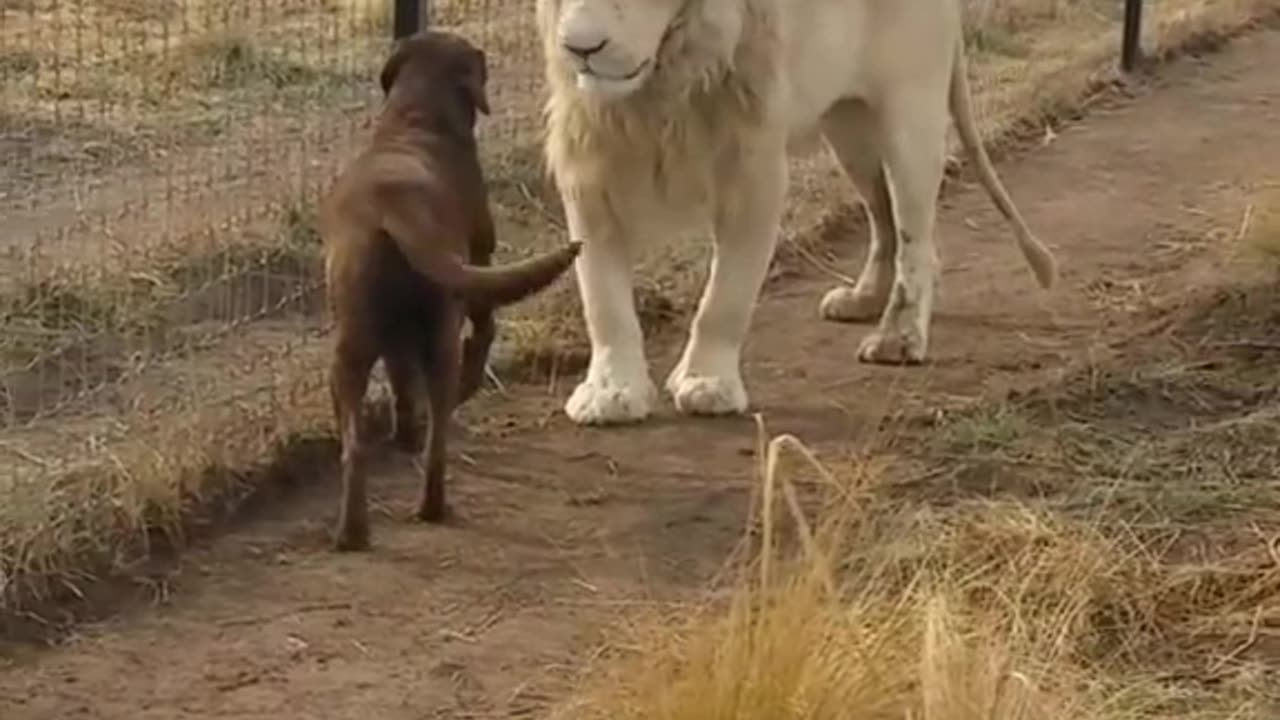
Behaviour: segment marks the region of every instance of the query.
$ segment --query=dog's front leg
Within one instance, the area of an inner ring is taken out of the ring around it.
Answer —
[[[584,243],[576,264],[576,275],[591,347],[591,354],[586,377],[575,389],[565,405],[566,414],[576,423],[591,425],[615,424],[641,421],[650,414],[656,394],[644,353],[643,336],[634,304],[631,259],[625,229],[616,225],[596,202],[575,197],[573,193],[562,193],[570,237]]]
[[[682,357],[665,382],[678,411],[686,414],[715,415],[745,412],[750,402],[741,377],[741,352],[760,291],[775,250],[787,185],[786,147],[782,142],[757,140],[753,147],[720,169],[722,193],[717,202],[714,223],[714,253],[709,277]]]

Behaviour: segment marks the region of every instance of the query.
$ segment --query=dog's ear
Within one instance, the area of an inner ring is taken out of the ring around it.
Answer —
[[[384,96],[389,93],[398,75],[409,56],[408,43],[402,39],[395,43],[392,52],[382,67],[379,77],[380,83]]]
[[[476,109],[485,115],[489,115],[491,111],[487,96],[487,57],[483,50],[476,48],[471,48],[465,54],[459,78],[463,89]]]

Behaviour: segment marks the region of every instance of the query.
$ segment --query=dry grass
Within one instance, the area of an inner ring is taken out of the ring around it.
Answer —
[[[774,438],[764,456],[759,542],[751,563],[744,563],[729,598],[671,616],[628,621],[585,677],[583,692],[562,706],[556,717],[644,720],[926,718],[930,720],[1023,719],[1264,718],[1274,711],[1277,666],[1266,629],[1280,622],[1280,566],[1275,536],[1239,525],[1213,533],[1214,551],[1193,554],[1172,530],[1179,505],[1150,492],[1150,506],[1170,521],[1158,530],[1134,523],[1114,508],[1083,510],[1057,498],[1021,499],[1008,495],[933,504],[861,463],[835,473],[823,467],[793,438]],[[826,501],[813,533],[778,456],[789,447],[816,469]],[[785,504],[793,518],[791,552],[779,553],[772,507]],[[1104,491],[1103,479],[1078,475],[1076,481]],[[1271,516],[1280,507],[1272,490]]]
[[[1280,183],[1264,189],[1247,209],[1245,216],[1242,220],[1239,234],[1243,240],[1245,250],[1249,258],[1280,270]]]
[[[1106,362],[1088,361],[1047,386],[957,411],[937,427],[890,429],[850,462],[827,468],[793,437],[762,443],[758,511],[728,591],[693,609],[623,621],[584,677],[581,692],[560,707],[557,717],[645,720],[767,719],[1092,720],[1270,718],[1280,701],[1280,664],[1275,637],[1280,623],[1280,416],[1280,380],[1273,361],[1280,344],[1280,290],[1273,265],[1260,267],[1254,251],[1272,252],[1280,232],[1268,219],[1276,206],[1264,193],[1239,237],[1242,249],[1228,284],[1186,292],[1179,307],[1165,309],[1163,329],[1138,338]]]
[[[206,364],[171,361],[156,376],[134,379],[130,407],[118,412],[41,425],[6,433],[0,452],[11,469],[0,480],[4,504],[0,509],[0,612],[25,614],[50,599],[81,596],[100,571],[127,571],[134,562],[149,556],[158,540],[166,546],[179,546],[187,523],[224,503],[232,506],[255,489],[251,482],[262,478],[253,468],[289,462],[297,449],[319,437],[328,437],[328,405],[321,403],[324,377],[310,373],[316,357],[287,330],[256,331],[254,338],[229,338],[215,347],[229,363],[216,372]],[[262,357],[258,345],[269,339],[279,351],[275,357]],[[217,406],[201,402],[200,397],[219,397]]]
[[[111,569],[134,560],[151,532],[170,530],[207,495],[237,484],[235,469],[256,465],[283,441],[323,426],[315,339],[298,331],[321,320],[311,314],[284,326],[272,313],[245,312],[241,293],[216,295],[219,310],[194,321],[184,310],[207,299],[209,287],[245,273],[265,281],[283,272],[294,288],[312,282],[313,251],[301,250],[289,272],[267,262],[299,225],[260,232],[244,220],[247,210],[299,204],[343,156],[373,93],[372,70],[385,47],[386,16],[359,0],[293,0],[283,3],[247,3],[239,14],[221,2],[6,2],[0,32],[0,72],[6,73],[0,143],[19,137],[26,153],[0,181],[0,198],[7,202],[56,187],[71,199],[49,207],[79,222],[4,276],[22,280],[5,294],[4,340],[7,372],[87,339],[108,339],[121,367],[81,380],[98,358],[83,352],[60,364],[44,379],[76,386],[78,399],[33,424],[8,423],[0,436],[0,463],[16,469],[0,479],[0,609],[18,609],[34,597],[79,585],[89,569]],[[1118,32],[1114,4],[1098,0],[1011,0],[972,4],[970,36],[975,45],[978,99],[988,139],[998,142],[1079,106],[1114,65]],[[493,47],[496,116],[483,126],[505,257],[561,241],[556,200],[541,180],[536,151],[538,74],[529,0],[474,5],[461,0],[436,4],[439,20]],[[576,298],[567,282],[506,318],[501,351],[512,366],[567,372],[585,356]],[[650,333],[686,315],[702,279],[706,249],[661,245],[643,260],[642,309]],[[1200,34],[1228,31],[1271,3],[1260,0],[1166,0],[1153,9],[1157,48],[1172,48]],[[836,206],[846,213],[852,194],[829,162],[819,159],[797,163],[798,191],[788,219],[790,242],[810,239]],[[165,199],[121,210],[131,187]],[[120,157],[138,161],[131,176],[103,174]],[[195,254],[195,271],[175,272],[173,258]],[[41,222],[14,213],[13,228],[42,227]],[[298,168],[281,182],[279,167]],[[105,209],[87,206],[100,195]]]

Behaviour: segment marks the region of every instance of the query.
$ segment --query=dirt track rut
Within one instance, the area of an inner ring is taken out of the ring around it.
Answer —
[[[430,528],[406,522],[416,483],[402,471],[375,480],[375,549],[368,555],[333,555],[323,543],[337,491],[331,474],[187,557],[173,577],[153,589],[167,602],[131,608],[51,649],[17,649],[0,663],[0,717],[10,720],[85,718],[343,718],[518,717],[535,714],[561,694],[605,623],[646,603],[680,601],[699,591],[737,540],[747,507],[754,428],[749,420],[686,420],[667,410],[644,427],[609,430],[574,429],[558,412],[567,384],[549,396],[543,388],[516,388],[514,399],[482,398],[464,412],[465,436],[454,445],[452,499],[462,519],[450,528]],[[794,431],[831,458],[866,438],[889,406],[922,413],[1049,378],[1070,362],[1132,331],[1131,312],[1154,293],[1177,292],[1198,247],[1234,232],[1255,188],[1278,179],[1269,158],[1280,152],[1280,32],[1260,30],[1207,59],[1185,59],[1165,69],[1134,99],[1106,105],[1047,145],[1002,165],[1001,172],[1032,227],[1057,250],[1064,269],[1061,289],[1042,299],[998,215],[976,186],[950,189],[941,218],[943,280],[929,366],[909,370],[856,365],[853,352],[868,327],[825,324],[816,319],[816,303],[830,281],[814,275],[791,277],[771,288],[760,309],[747,354],[747,381],[773,432]],[[676,347],[664,347],[654,356],[656,377],[667,371]],[[851,257],[860,258],[861,232],[848,243]]]

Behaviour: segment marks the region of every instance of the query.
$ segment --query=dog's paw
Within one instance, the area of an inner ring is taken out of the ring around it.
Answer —
[[[855,287],[841,286],[828,291],[820,302],[819,314],[822,319],[834,322],[862,322],[872,320],[881,315],[889,299],[889,293],[867,292]]]
[[[370,545],[370,535],[367,522],[340,522],[334,533],[333,542],[333,549],[339,552],[357,552],[369,550]]]
[[[451,506],[447,503],[443,502],[434,504],[427,501],[420,501],[415,512],[415,517],[418,521],[430,524],[442,524],[454,518],[454,513]]]
[[[425,448],[425,425],[418,425],[398,424],[388,437],[391,446],[398,451],[413,456],[421,455]]]
[[[568,417],[574,422],[581,425],[608,425],[640,422],[649,416],[657,393],[652,382],[645,376],[642,381],[627,383],[612,380],[588,379],[577,386],[565,404],[564,409]]]

